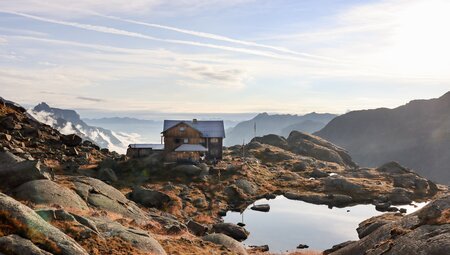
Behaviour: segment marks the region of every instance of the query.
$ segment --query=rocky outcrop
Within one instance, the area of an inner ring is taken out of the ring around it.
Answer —
[[[208,227],[195,221],[191,220],[190,219],[186,225],[190,232],[194,234],[194,235],[201,236],[205,235],[208,230]]]
[[[171,170],[174,174],[186,176],[191,177],[199,176],[202,171],[202,169],[194,165],[178,165]]]
[[[50,179],[51,177],[49,173],[45,170],[40,161],[24,161],[8,152],[0,152],[2,161],[8,163],[0,164],[0,188],[5,189],[12,189],[20,185],[29,181],[41,179]]]
[[[261,160],[265,163],[275,163],[282,162],[284,161],[293,159],[293,157],[284,151],[274,151],[269,148],[267,148],[263,150],[256,154],[256,157]]]
[[[351,181],[341,176],[330,176],[325,178],[324,179],[324,187],[325,191],[332,192],[336,192],[334,191],[340,192],[351,195],[359,194],[364,193],[364,190],[362,186]]]
[[[73,177],[67,178],[73,183],[75,192],[90,206],[96,208],[120,214],[133,219],[139,222],[145,222],[148,218],[145,212],[132,202],[127,199],[120,191],[109,185],[97,179],[89,177],[83,177]]]
[[[347,165],[351,167],[356,167],[357,165],[353,162],[351,158],[345,150],[339,147],[316,136],[311,135],[303,133],[296,131],[292,131],[287,139],[289,146],[290,150],[296,153],[301,155],[313,157],[317,159]]]
[[[389,255],[402,254],[429,254],[433,255],[446,254],[450,249],[450,196],[446,196],[432,202],[423,208],[416,212],[402,217],[380,217],[360,223],[359,234],[362,238],[358,242],[353,242],[331,253],[335,255],[360,254],[385,254]]]
[[[55,205],[60,206],[67,209],[84,210],[88,209],[86,202],[78,196],[75,192],[70,189],[60,185],[52,181],[48,180],[36,180],[25,183],[13,190],[13,194],[16,199],[23,201],[28,201],[38,205],[46,205],[51,206]]]
[[[129,193],[128,196],[131,200],[146,207],[157,208],[161,209],[168,204],[171,200],[170,196],[164,193],[159,191],[151,190],[139,187],[135,187],[132,192]]]
[[[101,168],[98,173],[98,178],[101,180],[109,182],[114,182],[118,181],[118,178],[114,170],[110,168]]]
[[[80,145],[82,142],[82,138],[75,134],[72,134],[68,135],[61,135],[60,138],[63,144],[65,145],[74,147]]]
[[[88,255],[88,253],[78,244],[72,239],[56,228],[46,222],[37,214],[29,208],[15,200],[1,193],[0,194],[0,217],[2,221],[14,227],[14,231],[22,236],[27,238],[32,242],[39,245],[42,249],[55,254],[81,255],[83,254]]]
[[[166,253],[160,244],[152,237],[145,231],[139,229],[133,228],[127,228],[116,222],[102,220],[100,219],[94,219],[97,227],[101,234],[108,237],[117,237],[122,239],[131,244],[140,251],[152,254],[159,255],[166,255]]]
[[[256,137],[253,139],[252,139],[251,143],[256,142],[263,144],[266,144],[281,148],[287,150],[288,150],[289,147],[288,142],[284,137],[277,135],[273,134],[269,134],[261,137]]]
[[[82,227],[83,228],[87,228],[89,233],[90,232],[99,233],[94,222],[82,216],[72,213],[70,213],[64,210],[60,209],[39,209],[41,210],[36,210],[36,213],[47,222],[59,221],[68,222],[76,222],[78,226],[76,227],[80,228],[81,225]]]
[[[361,239],[370,234],[380,227],[388,223],[391,223],[401,219],[403,215],[399,213],[387,213],[379,216],[376,216],[363,221],[363,222],[359,223],[357,230],[358,236]]]
[[[247,238],[250,233],[242,227],[239,226],[231,223],[219,223],[212,226],[212,232],[217,233],[221,233],[231,237],[236,240],[238,241],[242,241],[247,239]]]
[[[238,179],[234,184],[244,192],[245,194],[250,195],[255,195],[257,191],[257,186],[245,179]]]
[[[271,145],[296,154],[304,156],[316,158],[316,159],[345,165],[352,168],[357,166],[345,150],[318,137],[297,131],[292,131],[287,139],[283,137],[271,134],[261,137],[255,137],[252,141],[252,143],[256,143]],[[266,151],[261,151],[259,157],[263,158],[264,161],[275,162],[291,159],[289,155],[278,152],[273,152],[266,149]]]
[[[4,152],[0,152],[0,166],[4,166],[13,165],[17,163],[25,161],[26,160],[20,157],[19,157],[8,151],[2,151]]]
[[[0,237],[0,254],[23,255],[50,255],[52,254],[41,249],[34,244],[29,240],[13,234],[14,235],[11,235]]]
[[[222,245],[233,252],[239,255],[246,255],[248,254],[245,248],[241,243],[230,237],[226,235],[222,234],[214,233],[215,234],[210,234],[204,237],[203,236],[203,240],[211,242],[220,245]]]

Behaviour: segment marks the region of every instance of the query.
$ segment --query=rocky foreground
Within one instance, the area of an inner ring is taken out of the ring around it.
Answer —
[[[240,226],[221,222],[221,217],[229,210],[241,211],[258,198],[273,198],[278,195],[313,203],[340,207],[361,203],[372,203],[380,210],[391,212],[362,222],[358,230],[360,240],[338,245],[324,253],[340,254],[439,254],[450,249],[449,233],[450,203],[447,186],[437,185],[394,162],[375,168],[359,168],[344,150],[320,138],[294,131],[287,139],[273,135],[257,138],[247,145],[230,147],[225,152],[225,159],[216,166],[200,165],[165,165],[158,154],[144,159],[129,159],[99,147],[74,135],[64,135],[30,117],[22,107],[5,100],[0,101],[0,244],[0,254],[255,254],[263,252],[244,247],[240,241],[245,240],[250,233]],[[434,199],[434,201],[414,214],[406,215],[396,211],[395,205]]]

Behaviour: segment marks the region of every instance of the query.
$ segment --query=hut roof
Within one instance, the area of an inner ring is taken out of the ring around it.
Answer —
[[[212,138],[225,138],[224,122],[222,121],[215,121],[207,120],[209,121],[191,120],[164,120],[164,127],[163,132],[175,126],[180,123],[185,123],[195,129],[202,133],[203,137]]]

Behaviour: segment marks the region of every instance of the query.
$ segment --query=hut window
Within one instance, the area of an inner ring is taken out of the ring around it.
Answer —
[[[189,139],[188,138],[184,138],[184,141],[183,141],[186,145],[189,141]]]
[[[181,132],[183,132],[187,129],[184,127],[180,127],[179,130]]]
[[[218,143],[219,141],[219,139],[217,138],[211,138],[210,141],[212,143]]]
[[[177,138],[175,138],[175,143],[177,144],[181,143],[181,139]]]

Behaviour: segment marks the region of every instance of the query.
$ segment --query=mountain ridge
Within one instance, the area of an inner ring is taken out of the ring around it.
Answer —
[[[450,91],[440,97],[426,100],[413,100],[401,106],[392,109],[386,108],[380,108],[368,110],[353,111],[337,117],[331,121],[322,129],[314,134],[332,142],[348,150],[350,154],[360,165],[372,166],[389,161],[394,160],[414,169],[425,176],[436,181],[450,183],[450,174],[447,167],[450,163],[450,149],[448,145],[450,141]]]
[[[234,127],[227,130],[226,138],[224,142],[228,146],[240,144],[244,141],[248,142],[256,136],[261,136],[271,134],[281,135],[287,137],[292,130],[300,131],[310,133],[317,131],[326,125],[329,121],[338,115],[327,113],[318,113],[314,112],[303,115],[291,114],[270,114],[266,112],[257,114],[254,118],[249,120],[240,122]],[[256,133],[255,130],[255,125],[256,127]]]
[[[51,126],[64,134],[68,134],[75,133],[83,139],[96,143],[98,146],[123,153],[126,149],[129,143],[133,141],[133,137],[125,133],[115,132],[105,128],[89,125],[81,119],[81,117],[75,110],[55,108],[50,106],[46,102],[42,102],[33,108],[28,110],[28,113],[36,119],[41,122]]]

